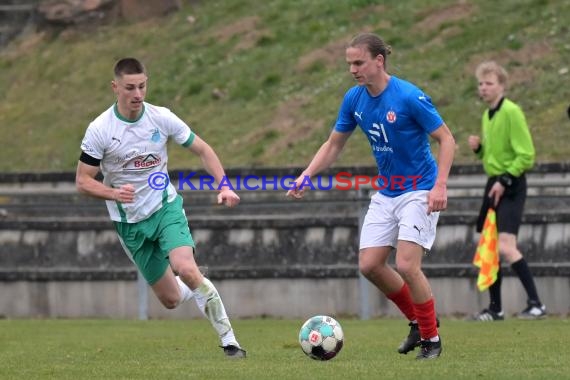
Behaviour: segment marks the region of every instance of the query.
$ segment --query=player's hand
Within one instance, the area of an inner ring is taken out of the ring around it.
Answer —
[[[471,150],[475,151],[480,147],[481,143],[480,137],[475,135],[470,135],[468,138],[468,143]]]
[[[447,189],[446,185],[436,183],[428,194],[428,208],[427,212],[428,216],[432,212],[444,211],[447,207]]]
[[[308,186],[303,186],[303,183],[309,179],[310,179],[310,176],[303,174],[300,176],[292,183],[290,188],[286,194],[287,197],[291,197],[295,199],[299,199],[303,198],[305,190],[306,190]]]
[[[498,206],[499,202],[505,191],[505,187],[499,182],[497,181],[491,188],[488,194],[488,196],[492,201],[495,208]]]
[[[114,200],[121,203],[132,203],[134,202],[135,190],[134,186],[130,184],[125,184],[114,190],[115,191],[115,195]]]
[[[219,193],[217,198],[218,202],[219,205],[224,204],[228,207],[233,207],[238,205],[240,201],[240,198],[233,190],[229,189],[222,189]]]

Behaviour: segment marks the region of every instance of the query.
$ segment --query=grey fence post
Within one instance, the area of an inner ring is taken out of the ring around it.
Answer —
[[[148,320],[148,285],[146,281],[142,275],[138,270],[137,273],[137,278],[138,300],[138,320]]]
[[[369,301],[370,291],[369,287],[370,285],[368,280],[359,272],[359,281],[360,303],[360,320],[366,320],[370,319],[371,314]],[[361,189],[358,194],[359,213],[358,224],[358,237],[360,238],[362,227],[363,222],[368,208],[368,191]]]

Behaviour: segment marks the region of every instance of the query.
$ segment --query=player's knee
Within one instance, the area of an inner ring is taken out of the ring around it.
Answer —
[[[163,296],[159,298],[160,301],[165,308],[169,309],[173,309],[177,307],[180,301],[180,296],[178,295],[169,295],[167,296]]]
[[[375,267],[374,265],[370,265],[372,264],[365,261],[361,260],[359,262],[359,270],[361,274],[367,278],[368,278],[373,274]]]
[[[502,260],[509,264],[511,264],[521,259],[522,258],[522,254],[516,249],[511,249],[507,250],[500,250],[500,256]]]
[[[521,258],[522,258],[522,256],[515,243],[514,245],[509,243],[503,244],[502,245],[500,241],[499,244],[499,253],[502,259],[508,263],[511,263],[517,261]]]
[[[416,265],[410,262],[400,262],[402,263],[397,263],[397,270],[398,272],[407,283],[410,283],[414,281],[414,279],[421,275],[421,269]]]
[[[189,280],[191,282],[195,282],[200,278],[201,274],[199,269],[196,265],[192,265],[189,264],[181,266],[178,270],[178,274],[181,278]]]

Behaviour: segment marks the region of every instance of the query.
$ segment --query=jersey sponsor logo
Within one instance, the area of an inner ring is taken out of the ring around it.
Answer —
[[[368,130],[369,135],[370,133],[370,137],[375,143],[379,141],[386,143],[388,143],[389,142],[384,125],[382,123],[378,124],[373,122],[372,127],[372,128]]]
[[[392,147],[388,146],[381,146],[374,144],[372,147],[373,152],[388,152],[393,153],[393,151]]]
[[[146,146],[139,149],[132,149],[134,150],[127,152],[129,153],[122,154],[114,159],[115,163],[119,165],[126,161],[131,160],[138,156],[143,156],[143,154],[147,152],[147,148]],[[125,163],[122,167],[126,167],[129,163]]]
[[[370,138],[375,142],[379,142],[377,141],[379,140],[381,135],[380,130],[381,130],[381,126],[375,123],[373,123],[372,127],[368,132],[370,134]]]
[[[393,149],[387,145],[389,143],[388,137],[384,126],[382,123],[378,124],[373,122],[372,128],[367,131],[372,141],[371,143],[373,152],[389,152],[393,153]],[[380,145],[382,143],[386,145]]]
[[[387,115],[386,113],[386,118],[389,123],[394,123],[396,121],[397,117],[395,112],[391,110],[392,111],[388,111]]]
[[[358,120],[359,118],[362,122],[362,113],[363,113],[362,111],[359,113],[355,111],[354,114],[354,116],[358,117]]]
[[[161,163],[161,157],[154,154],[149,154],[147,155],[141,155],[136,157],[123,165],[123,171],[142,171],[159,166]]]

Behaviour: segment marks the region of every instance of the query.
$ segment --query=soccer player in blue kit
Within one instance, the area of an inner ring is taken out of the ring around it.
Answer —
[[[430,250],[434,241],[439,212],[447,208],[447,182],[455,151],[455,140],[428,96],[413,84],[386,72],[386,58],[392,49],[378,36],[369,32],[355,37],[346,50],[346,59],[350,72],[358,84],[347,91],[342,102],[335,126],[328,139],[320,148],[308,166],[298,178],[287,195],[297,199],[302,197],[306,187],[307,179],[328,168],[335,162],[355,128],[358,124],[368,139],[379,170],[379,191],[372,196],[369,208],[363,223],[360,239],[359,271],[392,301],[409,320],[410,333],[397,350],[404,355],[420,346],[417,359],[431,359],[439,357],[442,351],[442,343],[439,335],[434,300],[429,282],[421,270],[422,257],[425,251]],[[430,150],[429,135],[439,144],[437,164]],[[387,263],[389,255],[396,248],[396,271]]]

